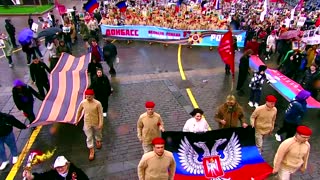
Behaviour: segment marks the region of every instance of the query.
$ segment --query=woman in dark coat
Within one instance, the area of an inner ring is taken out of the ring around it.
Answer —
[[[30,125],[35,119],[35,116],[33,110],[34,99],[33,96],[37,97],[39,100],[43,100],[44,98],[37,92],[31,87],[27,85],[20,80],[15,80],[13,84],[14,86],[12,90],[13,99],[15,104],[19,110],[22,110],[24,114],[28,119],[30,121]]]
[[[90,88],[94,90],[95,95],[95,99],[96,99],[101,102],[101,103],[103,107],[103,116],[105,117],[107,116],[108,104],[108,99],[112,92],[112,89],[108,77],[104,74],[103,73],[102,69],[97,69],[96,74],[96,76],[94,77]]]
[[[88,65],[88,67],[87,71],[90,77],[91,83],[93,82],[94,78],[97,74],[96,74],[98,69],[102,69],[102,67],[101,63],[97,62],[94,56],[91,57],[91,61]]]
[[[249,59],[250,55],[254,52],[250,49],[246,50],[240,60],[239,66],[239,70],[237,86],[236,90],[237,90],[240,95],[244,93],[243,92],[242,88],[248,76],[250,70],[249,63]]]

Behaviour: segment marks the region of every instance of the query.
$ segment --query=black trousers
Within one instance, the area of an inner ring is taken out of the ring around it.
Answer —
[[[277,132],[278,135],[285,133],[286,133],[286,139],[294,136],[296,132],[296,128],[299,126],[297,124],[289,123],[285,121],[284,120],[283,125]]]
[[[7,59],[9,64],[12,64],[13,60],[12,62],[12,56],[6,56]]]
[[[40,95],[44,98],[46,95],[44,91],[45,88],[47,92],[49,91],[50,87],[48,80],[47,82],[36,82],[36,85],[38,89]]]
[[[103,108],[103,113],[107,113],[108,111],[108,101],[109,97],[105,97],[101,98],[102,97],[96,97],[98,101],[100,101],[101,104]]]
[[[36,57],[36,53],[34,48],[31,48],[30,51],[26,52],[27,59],[27,63],[30,64],[33,57]]]
[[[16,47],[17,46],[16,41],[16,39],[14,34],[9,34],[10,39],[13,46]]]
[[[55,67],[59,60],[59,58],[50,58],[50,66],[49,64],[51,71],[52,71]]]
[[[33,104],[31,105],[26,105],[23,110],[23,111],[26,115],[28,120],[29,120],[30,124],[35,120],[35,116],[33,110]]]
[[[230,69],[231,71],[230,66],[231,65],[226,64],[225,65],[225,72],[226,74],[230,74]]]
[[[109,72],[111,75],[115,75],[116,73],[114,66],[114,63],[116,59],[116,57],[113,57],[106,59],[106,61],[110,69]]]
[[[243,71],[240,70],[238,77],[237,85],[236,90],[241,90],[241,89],[243,86],[247,78],[248,74],[248,72],[241,70]]]

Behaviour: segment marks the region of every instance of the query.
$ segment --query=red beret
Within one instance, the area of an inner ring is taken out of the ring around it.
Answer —
[[[312,131],[309,127],[305,126],[298,126],[296,132],[301,135],[307,136],[311,136],[312,135]]]
[[[155,107],[155,103],[152,101],[148,101],[145,103],[145,107],[148,108],[154,108]]]
[[[88,89],[85,91],[85,95],[94,95],[94,91],[92,89]]]
[[[272,95],[268,95],[267,97],[266,95],[266,101],[269,102],[276,102],[277,100],[277,98],[276,97]]]
[[[160,137],[157,137],[153,139],[152,142],[153,145],[160,144],[165,144],[165,140],[164,139]]]

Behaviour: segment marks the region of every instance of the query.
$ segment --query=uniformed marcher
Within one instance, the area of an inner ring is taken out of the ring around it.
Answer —
[[[273,172],[274,174],[278,173],[279,180],[290,180],[290,176],[294,173],[299,170],[304,173],[307,167],[307,166],[310,150],[310,145],[308,141],[311,135],[312,135],[312,131],[309,127],[305,126],[298,126],[296,132],[295,136],[287,139],[281,143],[278,149],[274,159],[274,167]]]
[[[165,140],[159,137],[152,139],[153,149],[154,150],[143,155],[139,163],[138,168],[138,172],[139,180],[173,180],[174,178],[176,167],[176,163],[172,153],[164,149],[165,144]]]
[[[152,151],[153,147],[152,142],[153,139],[160,136],[160,131],[164,132],[164,123],[159,113],[154,112],[155,103],[151,101],[149,101],[145,103],[146,112],[140,115],[140,116],[137,123],[137,136],[142,145],[144,153],[146,153]]]
[[[84,113],[84,123],[83,130],[87,138],[86,141],[87,147],[89,150],[89,159],[90,161],[94,160],[95,156],[94,145],[94,138],[95,140],[96,148],[101,150],[102,146],[102,139],[103,117],[103,109],[101,104],[98,100],[94,99],[94,91],[91,89],[87,89],[85,92],[85,99],[80,104],[77,111],[76,118],[76,122],[75,124],[77,125],[81,119],[82,113]]]

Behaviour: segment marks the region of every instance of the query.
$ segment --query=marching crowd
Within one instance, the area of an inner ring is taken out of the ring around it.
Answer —
[[[103,24],[108,25],[148,25],[179,29],[206,29],[210,30],[221,29],[227,29],[230,25],[234,30],[247,30],[247,41],[244,53],[240,60],[237,89],[240,96],[248,75],[250,55],[257,55],[266,61],[270,59],[272,53],[279,52],[279,68],[289,77],[300,81],[306,90],[302,90],[289,105],[286,111],[283,126],[276,132],[275,137],[277,141],[282,141],[275,156],[273,173],[278,173],[279,179],[284,180],[290,179],[290,175],[298,170],[305,171],[307,165],[310,149],[309,139],[312,134],[311,129],[303,125],[303,118],[306,112],[306,99],[311,96],[317,97],[320,87],[314,83],[320,79],[318,67],[320,63],[317,52],[317,46],[309,46],[305,51],[306,61],[302,67],[303,51],[292,49],[291,44],[294,38],[280,40],[282,33],[295,29],[299,16],[308,13],[301,10],[286,27],[289,9],[283,8],[279,10],[274,9],[268,13],[264,20],[259,19],[263,4],[254,5],[255,1],[248,1],[227,7],[224,12],[216,10],[212,7],[199,5],[195,6],[182,5],[178,12],[175,6],[155,6],[147,5],[131,7],[124,14],[114,7],[102,8],[101,12],[82,15],[76,12],[76,7],[71,15],[62,15],[63,20],[60,31],[49,37],[45,37],[45,45],[49,52],[49,68],[43,61],[43,56],[39,50],[40,42],[36,32],[30,43],[22,45],[22,50],[26,53],[27,63],[30,67],[30,74],[32,82],[37,86],[38,92],[20,80],[15,80],[12,91],[14,101],[18,109],[22,111],[31,123],[36,119],[33,110],[34,96],[42,101],[49,90],[48,74],[53,70],[62,52],[72,53],[72,45],[77,42],[79,33],[85,42],[85,47],[92,55],[92,59],[88,67],[91,83],[90,88],[85,91],[85,98],[79,105],[76,117],[76,125],[84,113],[84,125],[83,130],[86,136],[86,140],[90,161],[94,160],[95,156],[94,148],[102,149],[102,133],[104,117],[107,117],[108,100],[113,91],[109,79],[105,74],[100,63],[105,60],[109,67],[109,73],[113,76],[117,75],[113,64],[117,58],[117,47],[108,40],[101,49],[99,45],[99,25]],[[263,83],[268,81],[265,74],[267,66],[261,65],[250,81],[249,86],[251,90],[249,105],[255,109],[247,122],[243,109],[234,95],[227,96],[226,101],[218,107],[213,119],[219,124],[219,128],[231,128],[240,126],[244,128],[255,128],[256,145],[261,153],[263,149],[263,138],[273,133],[277,112],[275,105],[277,101],[276,96],[268,95],[265,99],[265,104],[259,105]],[[176,165],[172,153],[164,149],[165,140],[160,137],[161,132],[165,131],[165,125],[160,114],[155,112],[155,102],[149,101],[145,103],[146,112],[141,114],[137,122],[137,136],[142,145],[142,149],[144,153],[138,166],[138,173],[139,179],[174,179]],[[12,128],[26,129],[25,125],[11,115],[0,112],[0,157],[2,162],[0,170],[5,169],[9,163],[4,148],[4,144],[8,145],[12,155],[12,164],[16,163],[18,155]],[[87,175],[63,156],[58,156],[54,163],[54,169],[44,173],[32,173],[28,170],[23,171],[23,176],[27,179],[52,179],[56,178],[73,179],[88,179]],[[197,133],[209,131],[210,127],[203,117],[204,112],[197,107],[190,113],[192,117],[186,121],[182,131]],[[13,66],[11,55],[14,49],[18,46],[15,39],[15,29],[9,19],[6,22],[7,35],[2,33],[0,38],[4,41],[4,51],[9,63],[9,67]],[[59,27],[59,23],[51,12],[48,13],[48,20],[44,20],[42,28]],[[313,19],[320,18],[314,10],[307,15]],[[28,22],[30,29],[32,29],[33,20],[30,15]],[[286,137],[281,136],[286,132]],[[245,18],[247,14],[249,18]]]

